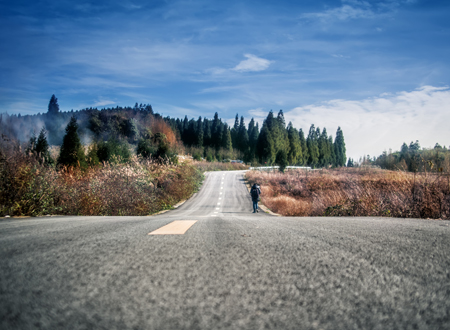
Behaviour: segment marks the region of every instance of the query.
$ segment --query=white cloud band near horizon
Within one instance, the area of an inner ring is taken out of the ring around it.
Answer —
[[[437,143],[448,147],[450,143],[450,87],[442,87],[424,86],[413,91],[393,94],[384,94],[373,98],[357,101],[337,99],[318,104],[298,107],[284,113],[287,122],[292,121],[295,127],[309,130],[311,124],[321,128],[327,128],[327,133],[335,138],[335,132],[339,125],[343,130],[347,151],[347,156],[356,160],[365,155],[378,156],[384,151],[398,151],[404,142],[408,144],[412,141],[418,140],[422,147],[431,148]]]

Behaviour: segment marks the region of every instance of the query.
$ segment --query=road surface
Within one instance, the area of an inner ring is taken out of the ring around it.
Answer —
[[[243,172],[215,172],[207,174],[203,188],[192,198],[176,210],[150,217],[60,217],[0,220],[0,329],[306,329],[450,329],[450,229],[448,221],[381,218],[311,218],[277,217],[262,213],[253,214],[250,197],[243,183]]]

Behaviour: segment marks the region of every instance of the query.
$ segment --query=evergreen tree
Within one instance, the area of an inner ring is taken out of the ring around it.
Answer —
[[[287,156],[288,161],[290,165],[295,165],[300,163],[303,157],[302,152],[300,140],[299,136],[299,132],[294,128],[291,122],[289,122],[287,130],[288,132],[289,148],[289,152]]]
[[[272,119],[268,117],[269,121],[273,121],[271,132],[272,137],[274,142],[275,153],[276,153],[280,150],[285,150],[287,154],[289,151],[289,141],[287,131],[285,126],[285,122],[282,110],[281,109],[277,117],[277,118]]]
[[[222,147],[228,154],[229,157],[232,151],[233,147],[232,145],[231,132],[227,124],[225,124],[224,129],[223,136]]]
[[[259,131],[258,123],[257,122],[255,126],[255,120],[252,118],[249,124],[248,128],[249,148],[249,155],[250,161],[254,161],[257,141],[258,141]]]
[[[88,121],[88,122],[87,126],[89,130],[91,130],[94,134],[97,139],[103,131],[103,122],[100,120],[98,112],[96,112],[91,115]]]
[[[262,164],[266,164],[271,165],[275,161],[275,157],[276,153],[272,136],[268,126],[265,121],[262,126],[261,131],[259,135],[256,147],[256,154]]]
[[[185,133],[185,144],[189,145],[187,146],[198,145],[198,134],[197,130],[198,124],[194,119],[190,119],[188,123],[188,128],[186,132]]]
[[[238,149],[237,144],[238,146],[238,137],[237,137],[239,129],[239,117],[237,113],[236,115],[234,125],[231,129],[231,136],[232,140],[233,148]]]
[[[317,167],[319,160],[319,153],[318,142],[316,138],[316,130],[314,124],[312,124],[310,128],[308,136],[306,140],[309,156],[307,164],[313,168]]]
[[[331,135],[330,135],[328,139],[328,144],[330,152],[330,156],[331,156],[330,160],[330,164],[334,166],[335,166],[336,162],[336,158],[334,146],[333,139]]]
[[[281,127],[286,128],[286,124],[283,112],[284,111],[280,110],[277,116],[277,119],[281,126]]]
[[[35,152],[42,158],[45,164],[50,165],[54,163],[54,162],[50,155],[49,146],[47,139],[46,132],[44,126],[41,130],[37,140]]]
[[[326,129],[327,128],[324,128],[319,138],[318,144],[319,146],[319,165],[323,167],[327,167],[332,164],[332,159],[331,150],[333,147],[333,145],[330,146],[329,141],[328,135]]]
[[[263,125],[264,127],[264,123],[266,125],[268,130],[271,132],[272,132],[276,124],[276,120],[275,118],[272,110],[270,110],[269,113],[264,122]]]
[[[55,95],[53,94],[49,102],[48,109],[48,114],[52,114],[51,115],[59,113],[59,108],[58,101]]]
[[[222,128],[221,121],[218,116],[218,113],[216,112],[213,119],[211,129],[211,143],[213,147],[217,149],[220,148],[220,143],[222,140]]]
[[[78,134],[78,126],[76,118],[72,116],[65,130],[66,131],[60,151],[60,154],[57,161],[57,166],[71,166],[75,167],[79,166],[83,168],[87,166],[83,147],[80,141]]]
[[[409,146],[408,151],[409,157],[408,170],[412,172],[416,172],[419,170],[420,160],[420,156],[419,152],[420,150],[420,145],[418,140],[415,141],[417,142],[411,142]]]
[[[157,146],[155,146],[149,138],[140,138],[138,142],[136,150],[136,154],[143,157],[144,158],[149,158],[153,155],[155,155],[157,150]]]
[[[35,135],[30,138],[29,145],[27,151],[32,153],[36,156],[40,163],[43,163],[47,165],[52,165],[54,162],[50,154],[48,141],[47,140],[46,131],[43,126],[37,139]]]
[[[302,165],[307,165],[307,164],[309,160],[309,154],[306,139],[304,133],[302,129],[300,129],[299,132],[299,137],[302,153],[302,157],[299,161],[299,164]]]
[[[347,167],[354,167],[354,162],[352,158],[349,158],[347,163]]]
[[[220,153],[220,149],[222,148],[224,135],[225,133],[224,126],[221,121],[220,121],[216,131],[217,132],[215,137],[216,141],[215,147],[216,151],[216,158],[220,160],[221,160]]]
[[[336,160],[336,166],[339,167],[345,166],[346,162],[346,150],[343,133],[340,127],[338,127],[336,134],[335,142],[334,145]]]
[[[249,142],[249,146],[250,144],[250,138],[252,135],[253,131],[255,128],[255,123],[254,118],[251,118],[250,123],[249,121],[247,132],[248,132]]]
[[[203,143],[205,147],[211,147],[212,143],[211,130],[211,121],[205,118],[203,122],[204,132],[204,141]]]
[[[137,122],[135,118],[130,118],[126,120],[125,120],[123,124],[123,135],[127,137],[132,141],[136,141],[139,136],[139,131],[137,127]]]
[[[116,163],[119,162],[124,163],[128,161],[131,157],[131,153],[127,144],[124,140],[119,139],[115,136],[111,136],[106,142],[102,141],[98,143],[97,148],[97,155],[100,162],[112,162]],[[140,140],[137,145],[139,145]]]
[[[248,149],[249,143],[248,133],[245,125],[244,118],[245,117],[241,116],[240,123],[238,128],[237,143],[238,149],[245,157],[248,153]]]
[[[86,157],[87,164],[90,166],[97,166],[100,162],[98,156],[98,144],[94,142],[94,143],[91,144],[88,149],[88,153]]]
[[[204,131],[203,126],[202,117],[200,116],[197,121],[197,132],[198,130],[197,137],[197,146],[199,147],[203,147],[204,139]]]
[[[182,129],[181,133],[181,137],[184,144],[189,138],[189,131],[188,133],[189,125],[189,120],[187,116],[188,115],[186,115],[183,121]]]
[[[287,165],[288,165],[288,158],[287,154],[285,150],[282,149],[277,152],[275,162],[279,167],[279,171],[283,172],[283,174],[285,170]]]
[[[48,113],[44,117],[45,126],[48,133],[48,140],[49,144],[56,145],[61,144],[61,136],[63,135],[62,122],[66,121],[65,113],[60,113],[59,108],[58,101],[55,95],[53,94],[49,102],[48,109]]]

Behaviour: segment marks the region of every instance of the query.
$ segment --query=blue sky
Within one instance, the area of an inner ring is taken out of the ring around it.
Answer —
[[[46,112],[50,95],[56,94],[62,111],[91,107],[129,106],[136,102],[151,104],[156,112],[173,117],[212,117],[217,111],[222,119],[232,123],[237,112],[245,117],[247,124],[252,116],[261,122],[268,112],[283,109],[286,119],[306,132],[313,123],[334,136],[338,125],[344,130],[348,156],[356,158],[364,154],[379,155],[384,150],[398,150],[402,143],[418,139],[423,147],[432,147],[437,142],[448,147],[450,143],[450,19],[450,2],[427,0],[390,0],[368,1],[351,0],[259,1],[219,1],[203,0],[169,1],[29,1],[0,1],[0,112],[30,114]]]

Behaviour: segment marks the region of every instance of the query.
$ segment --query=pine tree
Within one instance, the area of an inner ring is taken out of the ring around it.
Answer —
[[[273,118],[273,113],[269,113],[269,117],[265,120],[272,123],[267,127],[272,127],[270,130],[274,142],[275,154],[280,150],[285,150],[287,154],[289,151],[289,141],[287,131],[285,126],[285,122],[284,117],[282,110],[281,109],[277,117],[278,118]]]
[[[299,137],[302,153],[302,157],[299,161],[299,164],[302,165],[307,165],[309,158],[309,154],[306,139],[304,133],[302,129],[300,129],[299,132]]]
[[[275,118],[272,110],[270,110],[268,115],[265,120],[263,124],[263,126],[266,125],[268,130],[271,132],[273,131],[274,127],[276,124],[276,120]]]
[[[281,126],[281,127],[286,128],[286,124],[283,112],[282,110],[279,110],[279,112],[277,116],[277,119]]]
[[[52,115],[55,114],[59,113],[59,108],[58,101],[55,95],[53,94],[50,100],[48,107],[48,113]]]
[[[84,150],[79,138],[78,133],[78,126],[77,121],[75,117],[71,117],[69,122],[65,129],[66,133],[63,139],[63,143],[62,143],[59,156],[57,162],[57,166],[71,166],[75,167],[79,166],[83,168],[86,167],[86,162],[85,157]]]
[[[334,145],[336,160],[336,166],[339,167],[345,166],[346,162],[346,150],[343,133],[340,127],[338,127],[336,134],[335,142]]]
[[[275,161],[275,157],[276,153],[272,136],[270,131],[265,121],[259,135],[256,147],[256,155],[259,159],[261,164],[266,164],[271,165]]]
[[[217,111],[215,114],[212,122],[211,133],[212,146],[216,148],[217,149],[220,147],[220,143],[222,139],[222,133],[223,129],[221,123],[221,121],[218,116],[218,115]]]
[[[288,161],[290,165],[295,165],[300,163],[303,157],[302,152],[300,140],[299,136],[299,132],[294,128],[291,122],[289,122],[287,130],[288,132],[289,148],[289,152],[287,156]]]
[[[330,148],[328,136],[326,129],[327,128],[324,128],[320,136],[318,141],[319,149],[319,165],[323,167],[327,167],[332,164],[331,147],[333,147],[332,144]]]
[[[354,162],[352,158],[349,158],[347,163],[347,167],[354,167]]]
[[[309,156],[308,161],[308,165],[312,167],[313,168],[317,167],[319,160],[319,153],[318,142],[316,138],[316,130],[314,124],[312,124],[310,128],[308,136],[306,140]]]
[[[212,143],[211,130],[211,121],[205,118],[203,122],[203,132],[204,130],[203,145],[206,147],[211,147]]]
[[[284,173],[285,169],[288,164],[288,158],[287,154],[285,150],[279,150],[276,155],[275,163],[279,166],[279,171]]]
[[[54,163],[54,162],[50,155],[49,146],[47,139],[46,131],[44,127],[41,130],[39,135],[37,139],[36,148],[35,150],[37,155],[39,155],[43,160],[45,164],[50,165]]]
[[[48,133],[48,138],[49,144],[56,145],[61,144],[61,137],[63,134],[63,130],[61,126],[61,122],[66,118],[62,118],[64,114],[59,112],[59,108],[58,101],[55,95],[53,94],[49,102],[48,109],[48,113],[44,117],[45,126]]]
[[[202,118],[200,115],[197,121],[197,143],[198,147],[203,147],[204,139],[204,132]]]
[[[189,136],[189,131],[188,133],[189,125],[189,120],[186,114],[185,117],[183,121],[182,127],[181,136],[183,143],[188,140]]]
[[[333,139],[331,135],[328,138],[328,144],[330,152],[330,164],[334,166],[335,166],[336,162],[336,158],[335,153]]]
[[[43,126],[38,137],[33,134],[29,141],[29,145],[27,151],[35,155],[39,162],[48,165],[52,165],[54,162],[51,157],[49,149],[49,145],[47,141],[46,131]]]
[[[237,148],[238,143],[237,142],[238,138],[237,138],[239,127],[239,117],[237,113],[236,115],[234,125],[231,129],[231,136],[232,140],[233,148],[237,149],[238,147]]]
[[[249,159],[250,161],[254,161],[256,149],[256,145],[258,140],[259,132],[258,124],[257,122],[255,126],[255,122],[253,118],[252,118],[249,124],[248,128],[249,148]]]
[[[248,154],[249,141],[248,134],[245,124],[243,115],[242,117],[241,115],[240,123],[238,128],[237,141],[238,150],[245,156]]]
[[[225,124],[224,129],[222,143],[222,147],[228,154],[232,152],[232,145],[231,132],[227,124]]]

